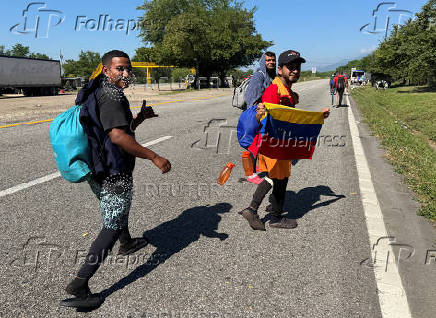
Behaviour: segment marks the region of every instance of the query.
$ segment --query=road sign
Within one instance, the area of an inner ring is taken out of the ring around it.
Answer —
[[[316,71],[316,67],[312,67],[312,74],[316,74],[317,70]]]

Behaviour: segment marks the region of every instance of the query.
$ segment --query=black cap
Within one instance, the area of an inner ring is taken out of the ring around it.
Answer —
[[[305,59],[301,57],[299,52],[292,50],[288,50],[282,53],[281,53],[278,59],[278,62],[279,66],[287,65],[288,64],[297,61],[301,63],[305,63],[306,61]]]

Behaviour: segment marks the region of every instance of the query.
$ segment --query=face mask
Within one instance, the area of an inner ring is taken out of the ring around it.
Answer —
[[[104,93],[108,95],[110,99],[120,102],[124,97],[124,89],[116,86],[112,83],[109,80],[107,76],[104,76],[102,83],[102,88],[104,92]]]

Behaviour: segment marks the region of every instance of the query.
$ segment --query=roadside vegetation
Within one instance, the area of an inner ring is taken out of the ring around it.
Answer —
[[[421,205],[419,214],[428,218],[434,222],[436,218],[436,126],[434,122],[436,115],[436,92],[426,87],[409,86],[411,87],[401,87],[385,90],[379,90],[369,87],[354,89],[352,95],[371,130],[380,140],[386,151],[386,157],[393,165],[396,171],[404,176],[407,183],[415,192]]]
[[[351,61],[346,65],[339,67],[337,71],[349,72],[354,67],[371,73],[371,81],[376,81],[382,79],[392,83],[398,82],[404,85],[427,85],[436,87],[436,0],[429,0],[416,15],[414,19],[410,19],[403,25],[395,25],[389,37],[384,40],[373,53],[359,60],[355,60]]]
[[[419,214],[436,221],[436,127],[434,119],[436,114],[436,0],[428,0],[421,10],[413,19],[409,19],[404,25],[395,25],[390,35],[384,39],[373,53],[359,60],[354,60],[343,66],[339,67],[336,71],[350,72],[352,66],[370,73],[371,85],[380,79],[393,84],[392,88],[385,90],[379,90],[369,87],[360,87],[353,90],[352,95],[373,133],[380,139],[381,143],[386,150],[386,156],[393,165],[396,171],[404,176],[406,182],[414,190],[421,205]]]
[[[302,71],[300,77],[299,81],[306,81],[322,79],[330,78],[331,75],[333,71],[323,72],[317,72],[316,74],[312,74],[312,71]]]

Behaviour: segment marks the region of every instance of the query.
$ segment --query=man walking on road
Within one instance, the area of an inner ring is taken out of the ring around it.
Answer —
[[[348,80],[346,76],[345,77],[341,71],[334,79],[334,86],[336,90],[338,97],[338,103],[337,107],[341,106],[342,102],[343,95],[346,87],[347,89],[348,87]]]
[[[258,186],[253,195],[253,198],[248,208],[238,212],[246,219],[253,230],[265,230],[265,226],[258,216],[257,211],[267,193],[272,189],[270,200],[271,205],[267,206],[267,212],[271,213],[270,227],[278,228],[291,229],[297,226],[296,220],[286,218],[282,216],[286,193],[286,189],[291,168],[291,160],[282,160],[270,158],[261,154],[258,157],[260,170],[269,174]],[[297,51],[289,50],[280,54],[278,61],[278,77],[275,78],[272,83],[265,91],[262,97],[262,102],[270,103],[293,107],[298,103],[298,95],[292,91],[292,84],[299,80],[301,69],[301,64],[306,62]],[[257,113],[256,117],[259,123],[262,117],[265,113],[265,108],[263,104],[259,104],[257,108]],[[322,108],[325,118],[329,117],[330,108]]]
[[[77,275],[66,287],[66,292],[78,298],[61,301],[61,305],[75,307],[95,307],[100,305],[102,301],[97,295],[91,293],[87,283],[105,259],[117,240],[121,241],[118,255],[127,255],[133,253],[148,244],[146,238],[131,238],[128,228],[128,219],[133,193],[133,182],[132,175],[136,157],[150,160],[164,173],[170,171],[171,165],[169,161],[150,150],[140,145],[135,139],[134,129],[145,120],[156,116],[150,108],[143,107],[135,118],[131,113],[129,103],[122,90],[127,88],[132,77],[132,69],[129,57],[125,52],[114,50],[104,54],[102,61],[102,72],[77,94],[76,104],[83,106],[80,116],[80,120],[88,137],[92,152],[92,173],[88,180],[92,190],[100,201],[100,211],[102,215],[103,227],[91,246],[84,262]]]
[[[266,88],[271,84],[273,80],[276,76],[276,56],[274,52],[266,51],[261,57],[259,61],[259,65],[252,77],[250,81],[244,96],[247,106],[250,107],[257,104],[261,102],[262,96]],[[247,176],[247,181],[255,184],[259,184],[262,180],[256,173],[256,160],[251,152],[247,151],[253,164],[253,173],[251,176]]]

